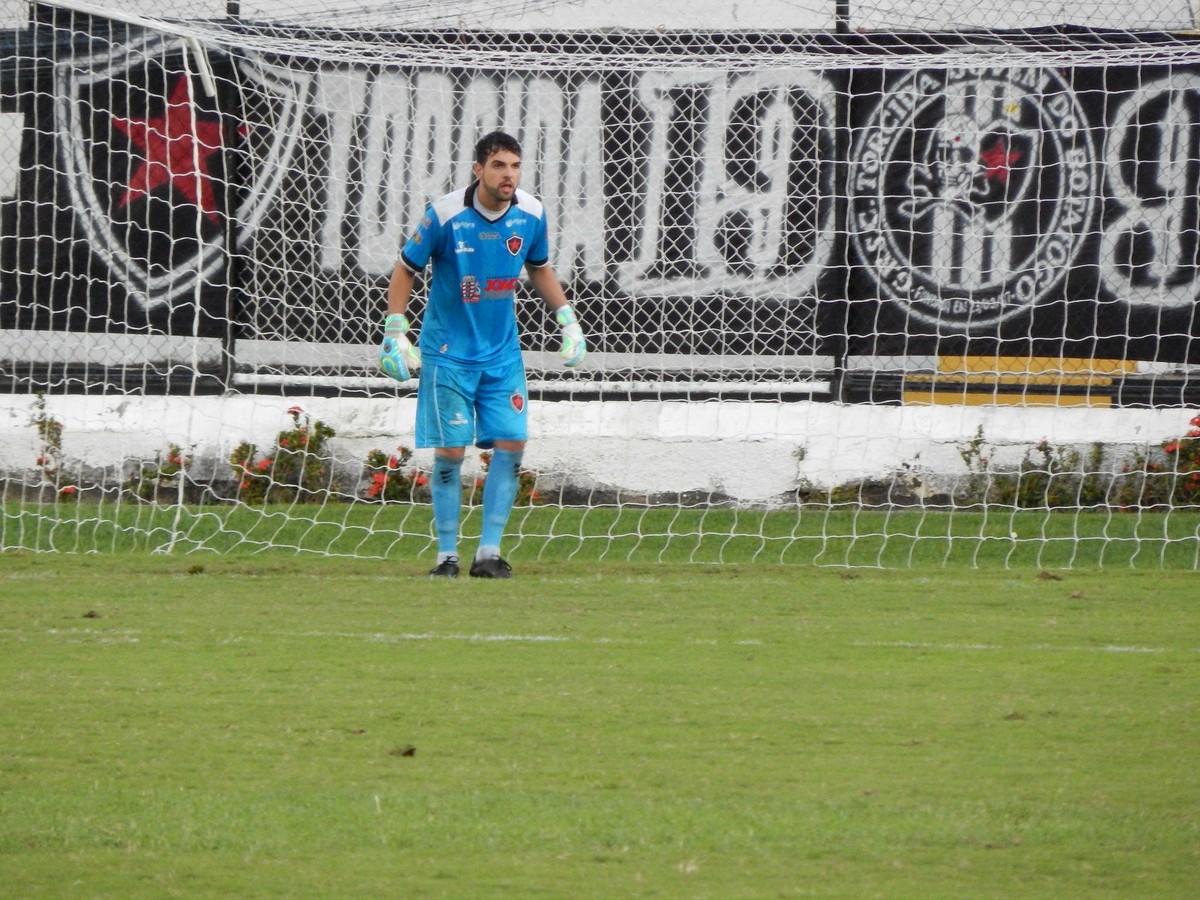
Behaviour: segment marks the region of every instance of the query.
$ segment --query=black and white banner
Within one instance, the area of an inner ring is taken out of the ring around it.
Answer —
[[[242,336],[326,342],[372,341],[396,253],[427,201],[469,178],[473,139],[496,127],[515,133],[524,146],[524,185],[548,206],[553,234],[552,261],[574,296],[598,351],[694,354],[994,353],[1200,362],[1200,66],[1079,68],[937,68],[891,70],[664,68],[641,71],[504,71],[348,65],[255,55],[211,59],[219,88],[210,96],[184,46],[167,38],[93,28],[87,41],[56,42],[23,106],[26,124],[17,194],[4,202],[0,327],[210,334],[232,325]],[[825,53],[850,52],[830,39]]]
[[[850,332],[856,344],[880,349],[936,345],[943,352],[1010,352],[1042,355],[1200,361],[1198,298],[1200,294],[1200,69],[1115,67],[1062,72],[1045,68],[919,71],[898,76],[857,74],[855,93],[848,190],[852,272]]]
[[[68,40],[69,31],[44,27],[41,46],[54,54],[24,72],[13,87],[23,99],[26,122],[16,196],[4,199],[4,264],[0,273],[0,324],[9,328],[112,332],[155,332],[182,335],[222,334],[228,320],[229,137],[239,124],[219,109],[217,98],[205,96],[179,44],[157,36],[114,32],[112,24],[92,24],[86,41]]]

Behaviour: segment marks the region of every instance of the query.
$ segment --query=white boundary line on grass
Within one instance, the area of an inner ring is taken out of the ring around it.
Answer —
[[[474,642],[519,642],[540,643],[569,642],[571,638],[559,636],[536,635],[498,634],[491,635],[483,634],[454,634],[442,635],[431,633],[405,633],[394,635],[376,633],[368,635],[307,633],[313,636],[360,637],[374,643],[397,643],[413,641],[434,641],[438,640]]]
[[[295,636],[354,638],[379,643],[401,643],[411,641],[455,641],[484,643],[495,642],[562,643],[570,642],[600,644],[646,644],[646,639],[604,637],[585,639],[562,636],[527,634],[471,634],[403,633],[391,635],[386,633],[306,632]],[[1168,648],[1112,645],[1091,647],[1081,646],[1038,644],[1013,647],[995,644],[968,644],[901,641],[885,641],[877,642],[855,641],[850,646],[862,648],[885,648],[954,651],[1076,652],[1155,654],[1171,652]],[[700,646],[715,646],[723,642],[719,639],[699,638],[685,638],[684,643]],[[764,642],[757,639],[737,639],[724,642],[738,646],[762,646]],[[1200,653],[1200,648],[1194,648],[1189,652]]]
[[[427,641],[450,641],[470,643],[589,643],[599,645],[621,644],[642,645],[648,643],[646,639],[600,637],[587,639],[565,636],[531,634],[437,633],[330,632],[309,631],[305,632],[276,632],[255,635],[249,638],[278,637],[344,638],[375,643],[396,644]],[[1170,648],[1129,645],[1090,646],[1035,644],[1016,646],[982,643],[943,643],[896,640],[892,641],[852,641],[849,646],[867,649],[930,650],[956,652],[1080,652],[1142,655],[1161,654],[1173,652]],[[141,643],[145,633],[137,629],[50,628],[44,634],[75,641]],[[684,639],[683,643],[699,646],[714,646],[724,643],[736,646],[762,646],[764,641],[757,639],[717,639],[692,637]],[[18,641],[29,641],[19,629],[0,629],[0,634],[15,636]],[[247,640],[246,636],[236,635],[218,639],[218,643],[239,643]],[[1200,654],[1200,646],[1181,651]]]
[[[992,644],[965,644],[899,641],[890,641],[870,642],[852,642],[852,646],[866,648],[885,648],[956,651],[1003,651],[1008,650],[1046,652],[1084,652],[1153,654],[1169,652],[1167,648],[1110,645],[1089,647],[1081,646],[1066,646],[1043,644],[1027,645],[1023,647],[1010,647]],[[1195,649],[1191,652],[1200,652]]]
[[[647,643],[646,639],[601,637],[585,639],[575,637],[532,634],[508,634],[458,633],[440,634],[431,632],[390,634],[380,632],[368,633],[311,631],[302,633],[286,632],[272,632],[275,637],[332,637],[363,640],[374,643],[391,643],[396,644],[413,641],[457,641],[475,643],[561,643],[624,644],[641,645]],[[737,639],[725,641],[735,646],[761,646],[764,642],[758,639]],[[719,645],[722,640],[701,638],[687,638],[683,642],[695,645]]]

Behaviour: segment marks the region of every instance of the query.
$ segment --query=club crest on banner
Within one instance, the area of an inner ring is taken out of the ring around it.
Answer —
[[[60,163],[73,210],[92,250],[129,289],[132,299],[147,311],[193,296],[198,283],[214,277],[224,263],[225,224],[221,119],[183,68],[179,48],[164,38],[151,38],[95,55],[84,63],[76,59],[58,66],[56,115]]]
[[[882,297],[903,305],[916,320],[950,332],[965,332],[994,325],[1031,308],[1063,279],[1089,232],[1096,200],[1096,156],[1078,100],[1060,75],[1050,69],[916,71],[890,86],[860,133],[852,154],[850,229],[856,251]]]
[[[88,241],[89,248],[129,290],[130,299],[148,313],[192,302],[198,289],[223,280],[230,222],[237,222],[236,244],[248,243],[263,214],[276,203],[281,175],[295,149],[301,101],[308,87],[306,74],[288,78],[264,72],[251,61],[242,76],[256,82],[273,108],[262,113],[270,127],[253,127],[239,121],[232,129],[190,71],[179,40],[150,35],[82,59],[75,57],[55,68],[57,154],[73,212]],[[226,162],[230,141],[254,143],[253,157],[265,163],[251,171],[238,208],[226,210]]]

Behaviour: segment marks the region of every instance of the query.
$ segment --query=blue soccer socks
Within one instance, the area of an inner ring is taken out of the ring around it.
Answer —
[[[461,473],[463,459],[435,454],[431,476],[431,495],[440,562],[450,555],[457,556],[457,546],[462,496]]]
[[[498,556],[503,534],[518,492],[520,472],[523,452],[494,449],[483,490],[483,519],[480,543],[481,555]]]

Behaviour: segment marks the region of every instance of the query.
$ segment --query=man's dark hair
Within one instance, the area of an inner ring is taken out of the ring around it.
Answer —
[[[503,131],[494,131],[484,136],[476,143],[474,152],[476,164],[484,165],[489,157],[499,151],[508,151],[520,156],[521,152],[520,144],[515,138]]]

